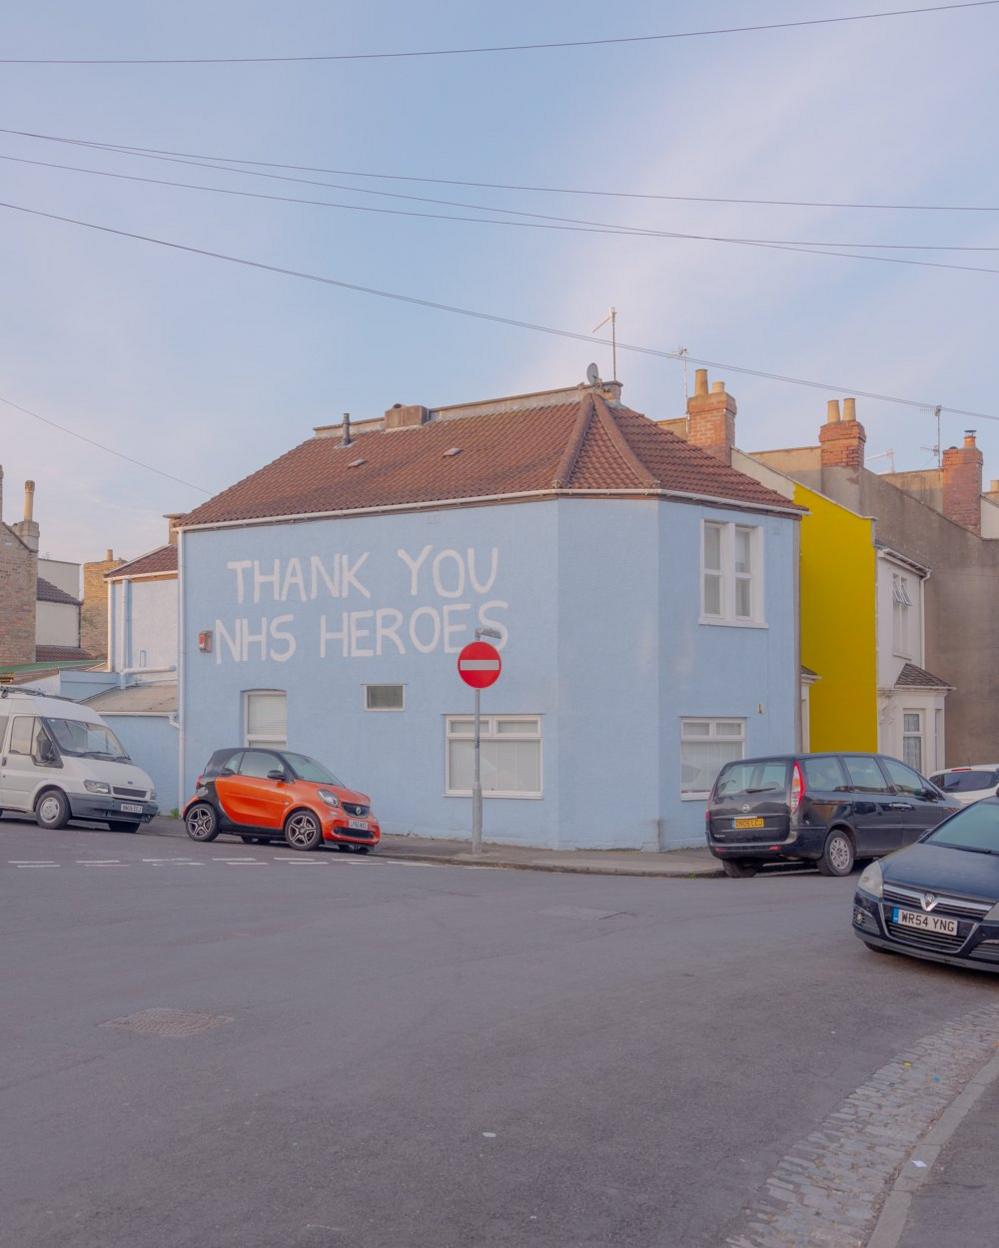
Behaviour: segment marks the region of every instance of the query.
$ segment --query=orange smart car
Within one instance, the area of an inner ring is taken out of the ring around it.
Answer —
[[[188,835],[195,841],[210,842],[223,832],[238,835],[247,843],[284,839],[291,849],[310,851],[325,843],[336,844],[339,849],[365,853],[380,840],[380,826],[371,813],[369,797],[346,788],[326,767],[305,755],[281,750],[257,748],[217,749],[196,784],[196,792],[182,812]]]

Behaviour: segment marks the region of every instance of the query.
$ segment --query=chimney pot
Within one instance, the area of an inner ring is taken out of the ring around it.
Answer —
[[[856,400],[852,397],[843,398],[843,421],[856,421]]]
[[[712,393],[725,393],[725,382],[721,380],[718,380],[712,383],[711,390]]]
[[[343,412],[343,429],[342,446],[347,447],[351,445],[350,416],[350,412]]]
[[[695,388],[694,393],[699,396],[708,394],[708,374],[707,369],[700,368],[695,371]]]
[[[24,487],[24,520],[30,523],[33,519],[33,506],[35,487],[35,482],[31,480],[26,480]]]
[[[114,560],[114,556],[113,549],[110,548],[106,549],[105,562],[111,562]]]
[[[972,448],[976,447],[976,430],[966,430],[964,437],[964,446],[967,448]]]
[[[835,399],[832,399],[827,402],[827,423],[839,423],[841,419],[839,401]]]

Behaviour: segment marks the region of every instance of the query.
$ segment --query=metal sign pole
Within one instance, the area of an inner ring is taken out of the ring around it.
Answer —
[[[472,816],[472,852],[477,855],[481,853],[482,823],[481,749],[481,689],[475,688],[474,736],[474,768]]]

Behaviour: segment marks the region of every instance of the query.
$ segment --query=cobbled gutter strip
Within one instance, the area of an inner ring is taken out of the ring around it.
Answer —
[[[724,1240],[728,1248],[863,1248],[894,1177],[918,1142],[980,1068],[996,1053],[999,1007],[986,1006],[961,1018],[886,1064],[781,1160],[754,1203],[746,1209],[736,1229]]]

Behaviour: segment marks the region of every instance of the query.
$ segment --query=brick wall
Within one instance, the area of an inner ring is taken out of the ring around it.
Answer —
[[[963,446],[947,448],[943,454],[942,476],[943,480],[943,512],[947,518],[980,535],[981,531],[981,502],[983,459],[982,452],[977,447],[974,433],[970,432],[965,436]]]
[[[25,546],[8,527],[0,523],[0,664],[11,665],[35,662],[37,564],[37,555]]]
[[[114,559],[112,551],[108,551],[105,560],[85,563],[83,567],[83,605],[81,611],[81,647],[88,654],[96,658],[107,657],[108,635],[108,584],[104,578],[106,573],[126,562],[121,559]]]

